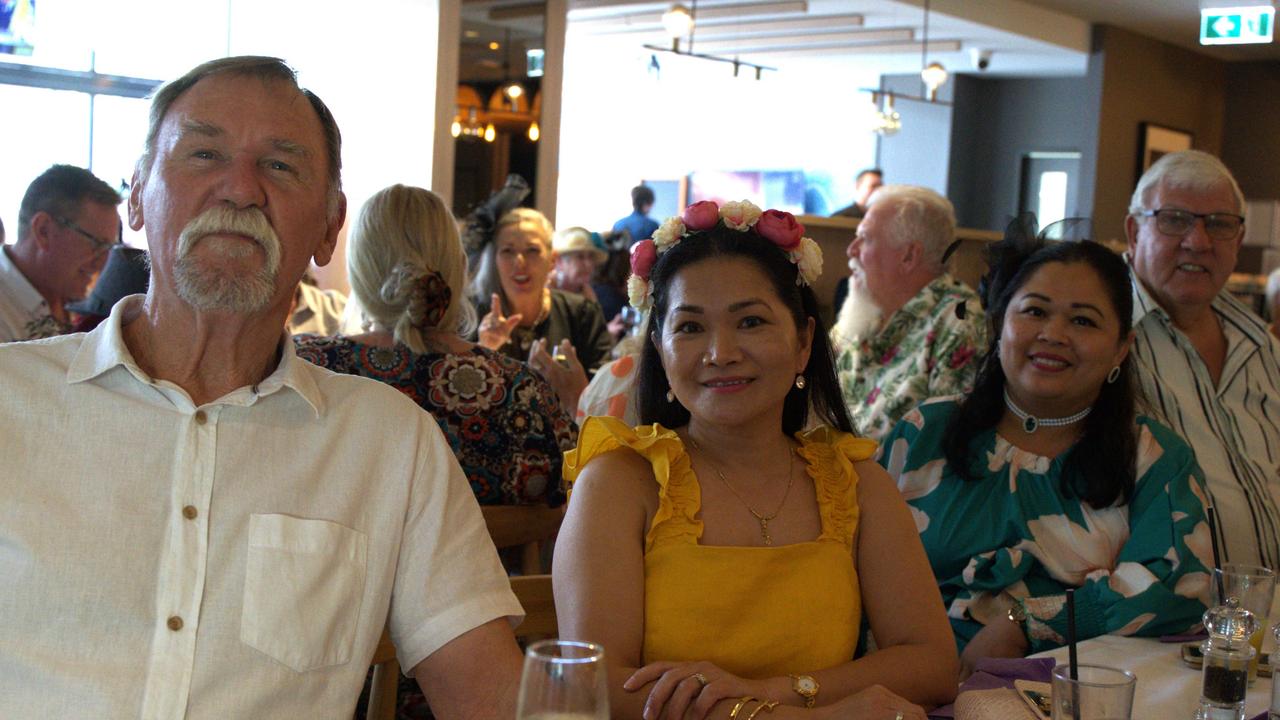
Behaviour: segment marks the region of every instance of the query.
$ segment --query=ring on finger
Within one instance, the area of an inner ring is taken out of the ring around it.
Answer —
[[[904,720],[904,711],[900,710],[898,710],[895,716],[895,720]]]
[[[695,672],[690,676],[698,681],[702,687],[708,686],[709,681],[705,675],[701,672]]]

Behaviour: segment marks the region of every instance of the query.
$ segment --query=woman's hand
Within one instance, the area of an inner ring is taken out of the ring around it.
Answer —
[[[556,347],[554,359],[547,349],[548,343],[544,337],[533,341],[527,363],[542,375],[556,392],[561,406],[572,418],[576,414],[578,399],[588,383],[585,370],[576,355],[576,350],[566,338]]]
[[[911,703],[879,685],[874,685],[829,705],[819,707],[809,712],[815,720],[926,720],[926,714],[923,708]]]
[[[998,618],[978,632],[967,645],[960,658],[961,662],[960,680],[963,681],[973,673],[979,660],[986,657],[1009,658],[1019,658],[1025,656],[1029,646],[1021,627],[1016,623],[1003,618]]]
[[[491,305],[490,310],[480,321],[478,331],[478,343],[489,350],[497,350],[510,340],[511,333],[524,317],[519,313],[508,316],[503,315],[501,299],[495,292],[491,297]]]
[[[709,662],[677,662],[663,661],[651,663],[637,670],[623,684],[624,690],[637,691],[653,681],[643,713],[644,720],[683,720],[687,718],[698,720],[705,718],[718,701],[729,699],[738,699],[747,695],[767,699],[770,691],[765,681],[753,681],[738,677]]]

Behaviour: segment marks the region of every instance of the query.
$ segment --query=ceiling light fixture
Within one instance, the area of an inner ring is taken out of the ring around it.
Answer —
[[[935,101],[938,88],[947,81],[948,74],[944,66],[938,62],[928,63],[928,48],[929,28],[930,0],[924,0],[924,18],[921,51],[921,78],[925,88],[925,95],[930,102]]]
[[[662,23],[672,41],[673,51],[678,51],[680,38],[691,35],[694,27],[694,19],[690,10],[681,4],[675,4],[667,12],[662,15]]]
[[[693,0],[692,11],[679,3],[672,6],[662,17],[663,24],[671,38],[671,47],[666,47],[644,44],[645,49],[718,62],[728,63],[733,66],[733,75],[737,77],[742,67],[754,70],[756,79],[761,79],[764,70],[776,70],[776,68],[740,60],[736,57],[730,58],[693,52],[694,44],[694,29],[696,25],[697,0]],[[680,38],[688,35],[688,48],[682,50],[680,46]],[[651,56],[650,69],[657,66],[656,57]]]

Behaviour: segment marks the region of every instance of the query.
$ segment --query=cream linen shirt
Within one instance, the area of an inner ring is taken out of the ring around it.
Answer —
[[[51,315],[46,301],[12,261],[8,254],[8,246],[0,245],[0,343],[48,337],[69,332],[70,326],[60,322]]]
[[[255,387],[243,387],[198,408],[180,387],[146,376],[122,342],[121,317],[139,308],[140,295],[118,303],[107,320],[92,332],[0,347],[0,686],[0,718],[350,718],[385,622],[407,670],[460,634],[493,619],[521,615],[468,484],[434,420],[400,392],[371,380],[331,373],[298,359],[286,337],[277,370]]]

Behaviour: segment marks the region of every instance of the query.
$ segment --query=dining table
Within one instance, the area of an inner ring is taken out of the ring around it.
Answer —
[[[1127,670],[1137,677],[1132,720],[1158,720],[1194,717],[1201,693],[1202,674],[1199,668],[1189,666],[1181,660],[1181,642],[1163,642],[1155,638],[1104,635],[1077,643],[1077,659],[1080,664],[1099,665]],[[1247,691],[1245,718],[1252,718],[1269,710],[1272,679],[1259,677]],[[1068,662],[1068,648],[1062,647],[1032,656],[1053,658],[1061,664]],[[1268,632],[1263,645],[1264,655],[1274,649],[1275,642]]]

